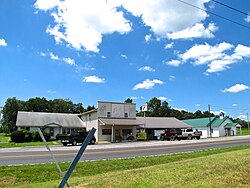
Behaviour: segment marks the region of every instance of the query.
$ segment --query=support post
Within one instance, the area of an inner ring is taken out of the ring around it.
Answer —
[[[249,119],[248,112],[247,111],[247,116],[248,126],[248,130],[250,134],[249,122]]]
[[[62,180],[59,186],[57,187],[59,188],[63,188],[68,179],[72,173],[74,169],[76,166],[76,165],[82,156],[87,146],[91,140],[94,135],[94,134],[96,130],[97,129],[93,128],[92,129],[87,136],[80,149],[75,157],[72,162],[68,170]]]
[[[64,175],[57,161],[49,147],[40,128],[37,128],[39,134],[42,139],[42,141],[43,141],[45,146],[50,153],[51,156],[54,161],[61,176],[64,177]],[[68,183],[66,181],[67,187],[70,187]]]
[[[208,105],[209,115],[209,127],[210,137],[212,137],[212,133],[211,122],[211,117],[210,108],[210,104]]]

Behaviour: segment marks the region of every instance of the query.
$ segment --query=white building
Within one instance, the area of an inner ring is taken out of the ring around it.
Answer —
[[[98,101],[98,108],[87,112],[80,115],[86,129],[88,131],[93,127],[97,129],[95,136],[98,142],[103,141],[113,142],[117,141],[126,140],[136,140],[136,131],[138,125],[143,125],[144,123],[136,119],[136,104],[132,103],[128,103],[108,102]]]
[[[0,107],[0,128],[2,124],[3,112],[3,107]]]
[[[32,131],[37,131],[37,128],[42,128],[46,130],[44,131],[50,133],[52,139],[55,139],[55,136],[60,133],[65,133],[70,134],[71,132],[84,130],[85,128],[84,124],[78,116],[78,114],[74,114],[54,113],[34,112],[27,112],[19,111],[17,116],[17,120],[16,125],[19,129],[17,130],[24,129]]]

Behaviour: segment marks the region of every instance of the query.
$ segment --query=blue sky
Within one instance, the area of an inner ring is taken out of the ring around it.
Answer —
[[[96,105],[98,100],[122,102],[129,97],[137,104],[137,108],[154,97],[168,101],[171,108],[184,109],[188,111],[207,110],[210,103],[211,110],[216,113],[223,111],[228,115],[234,117],[246,118],[246,114],[250,108],[249,94],[250,80],[249,72],[250,48],[250,16],[232,10],[213,1],[205,0],[143,0],[139,1],[127,0],[84,0],[67,0],[63,1],[55,0],[27,0],[23,1],[13,0],[0,0],[0,105],[3,106],[7,98],[12,97],[24,100],[34,97],[45,97],[49,99],[60,98],[69,99],[76,103],[81,102],[85,105]],[[219,1],[246,13],[250,12],[250,2],[246,0],[237,1],[229,0],[221,0]],[[238,23],[236,24],[213,15],[219,15]]]

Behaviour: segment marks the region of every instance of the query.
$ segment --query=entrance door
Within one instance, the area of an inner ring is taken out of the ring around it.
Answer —
[[[122,140],[121,129],[115,129],[115,141],[121,141]]]

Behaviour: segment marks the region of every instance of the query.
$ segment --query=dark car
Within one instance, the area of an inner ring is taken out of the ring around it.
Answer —
[[[163,141],[166,140],[173,141],[177,139],[177,140],[181,140],[182,136],[182,130],[178,128],[170,128],[166,129],[162,134],[161,132],[161,137],[159,138]]]
[[[60,141],[65,146],[69,145],[67,144],[72,144],[74,146],[78,144],[76,143],[83,143],[86,138],[88,134],[87,132],[74,132],[70,134],[60,134],[56,135],[56,140]],[[90,144],[95,144],[96,140],[97,139],[93,136],[90,142]]]

